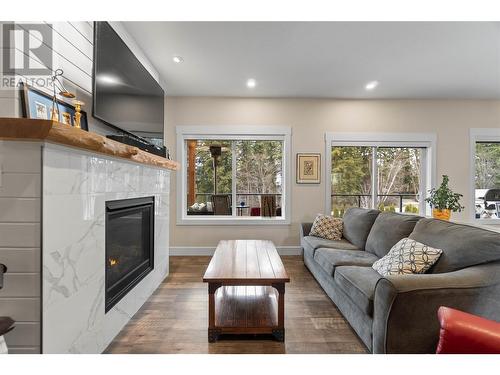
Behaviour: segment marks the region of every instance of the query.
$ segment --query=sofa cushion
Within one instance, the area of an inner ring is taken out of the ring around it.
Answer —
[[[373,303],[375,292],[376,283],[383,277],[370,267],[350,266],[341,266],[336,269],[334,277],[335,284],[350,297],[354,304],[367,315],[372,316],[373,314]]]
[[[344,224],[343,231],[343,237],[360,249],[365,249],[366,241],[373,224],[380,212],[377,210],[358,208],[350,208],[345,213],[343,219]]]
[[[312,248],[313,251],[319,248],[334,248],[344,250],[358,250],[360,249],[345,239],[341,239],[340,241],[335,241],[327,240],[312,236],[306,236],[302,238],[303,246]]]
[[[416,224],[421,218],[420,216],[399,214],[397,213],[383,212],[379,214],[374,223],[367,238],[365,250],[374,254],[381,258],[387,254],[392,247],[402,239],[408,237],[413,230]]]
[[[376,261],[371,267],[383,276],[393,275],[416,274],[426,273],[438,260],[443,250],[433,248],[414,240],[408,238],[404,238],[397,243],[384,257]]]
[[[343,225],[342,219],[329,216],[321,214],[318,214],[314,221],[311,229],[309,235],[329,240],[338,241],[342,239]]]
[[[322,267],[324,271],[333,276],[336,267],[348,265],[353,266],[360,266],[371,267],[379,258],[373,254],[364,251],[354,250],[345,250],[326,248],[318,248],[314,255],[314,260]]]
[[[442,250],[442,255],[435,265],[431,268],[430,273],[443,273],[455,271],[463,268],[495,261],[500,261],[500,233],[495,232],[467,225],[462,225],[440,220],[426,218],[419,221],[412,232],[409,237],[410,238],[427,245]]]

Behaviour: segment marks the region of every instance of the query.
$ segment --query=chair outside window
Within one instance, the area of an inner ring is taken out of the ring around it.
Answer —
[[[484,197],[484,210],[485,208],[484,216],[490,218],[500,218],[500,212],[497,211],[500,206],[500,189],[489,189],[486,193]]]
[[[267,194],[262,194],[261,197],[261,216],[264,217],[275,217],[276,215],[276,197],[275,195]]]
[[[221,215],[228,216],[232,215],[231,208],[231,196],[227,194],[216,194],[212,195],[212,204],[214,215]]]

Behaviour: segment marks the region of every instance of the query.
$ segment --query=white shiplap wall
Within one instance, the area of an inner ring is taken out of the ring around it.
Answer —
[[[0,263],[6,264],[8,268],[4,282],[4,288],[0,290],[0,316],[11,316],[16,322],[16,328],[8,333],[5,337],[10,353],[40,353],[41,336],[40,269],[40,240],[41,236],[40,227],[41,197],[41,153],[40,144],[35,142],[0,141]]]
[[[52,33],[53,38],[52,45],[44,44],[44,47],[50,49],[53,55],[53,69],[61,68],[64,72],[63,81],[68,90],[75,93],[79,99],[85,102],[84,110],[88,113],[89,130],[103,134],[108,134],[113,131],[100,121],[92,118],[92,80],[93,58],[93,22],[82,21],[74,22],[67,22],[42,22],[43,27]],[[109,22],[136,56],[156,80],[160,82],[159,74],[139,47],[120,22]],[[13,94],[4,90],[3,94],[0,93],[0,116],[21,116],[21,99],[17,89]],[[31,56],[26,56],[20,47],[16,46],[16,53],[22,53],[26,58],[35,59]],[[24,28],[23,23],[18,23],[19,27]],[[42,90],[51,94],[50,89]],[[23,79],[27,78],[19,76]]]
[[[0,173],[2,177],[0,184],[0,263],[6,263],[9,268],[5,278],[5,287],[0,292],[0,316],[12,316],[17,322],[16,328],[5,337],[13,353],[40,353],[40,325],[40,205],[41,175],[40,171],[41,159],[40,146],[29,142],[10,142],[0,141]],[[53,44],[44,46],[53,52],[53,69],[60,68],[64,70],[64,85],[80,99],[86,103],[84,107],[88,114],[89,130],[103,134],[110,134],[113,130],[91,116],[92,110],[93,22],[67,22],[47,23],[43,22],[42,26],[53,34]],[[0,117],[18,117],[22,116],[21,105],[21,98],[17,89],[2,89],[0,93]],[[111,22],[113,27],[158,82],[159,77],[157,72],[140,49],[119,22]],[[14,45],[13,51],[24,58],[34,59],[25,54],[20,46]],[[50,89],[44,89],[47,93],[51,94]],[[28,77],[17,76],[23,80]],[[4,47],[1,53],[7,53]]]

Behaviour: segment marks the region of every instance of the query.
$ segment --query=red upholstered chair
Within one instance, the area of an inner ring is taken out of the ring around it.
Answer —
[[[260,216],[260,207],[252,207],[250,210],[250,216]]]
[[[439,354],[500,354],[500,323],[447,307],[441,306],[438,311],[438,317],[441,328],[439,341],[436,353]]]

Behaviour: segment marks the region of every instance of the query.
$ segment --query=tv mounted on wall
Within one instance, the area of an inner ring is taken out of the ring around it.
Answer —
[[[93,116],[114,128],[125,133],[125,138],[134,138],[131,134],[138,137],[135,141],[145,140],[157,146],[164,146],[164,91],[158,83],[138,59],[108,22],[94,22],[93,104]]]

